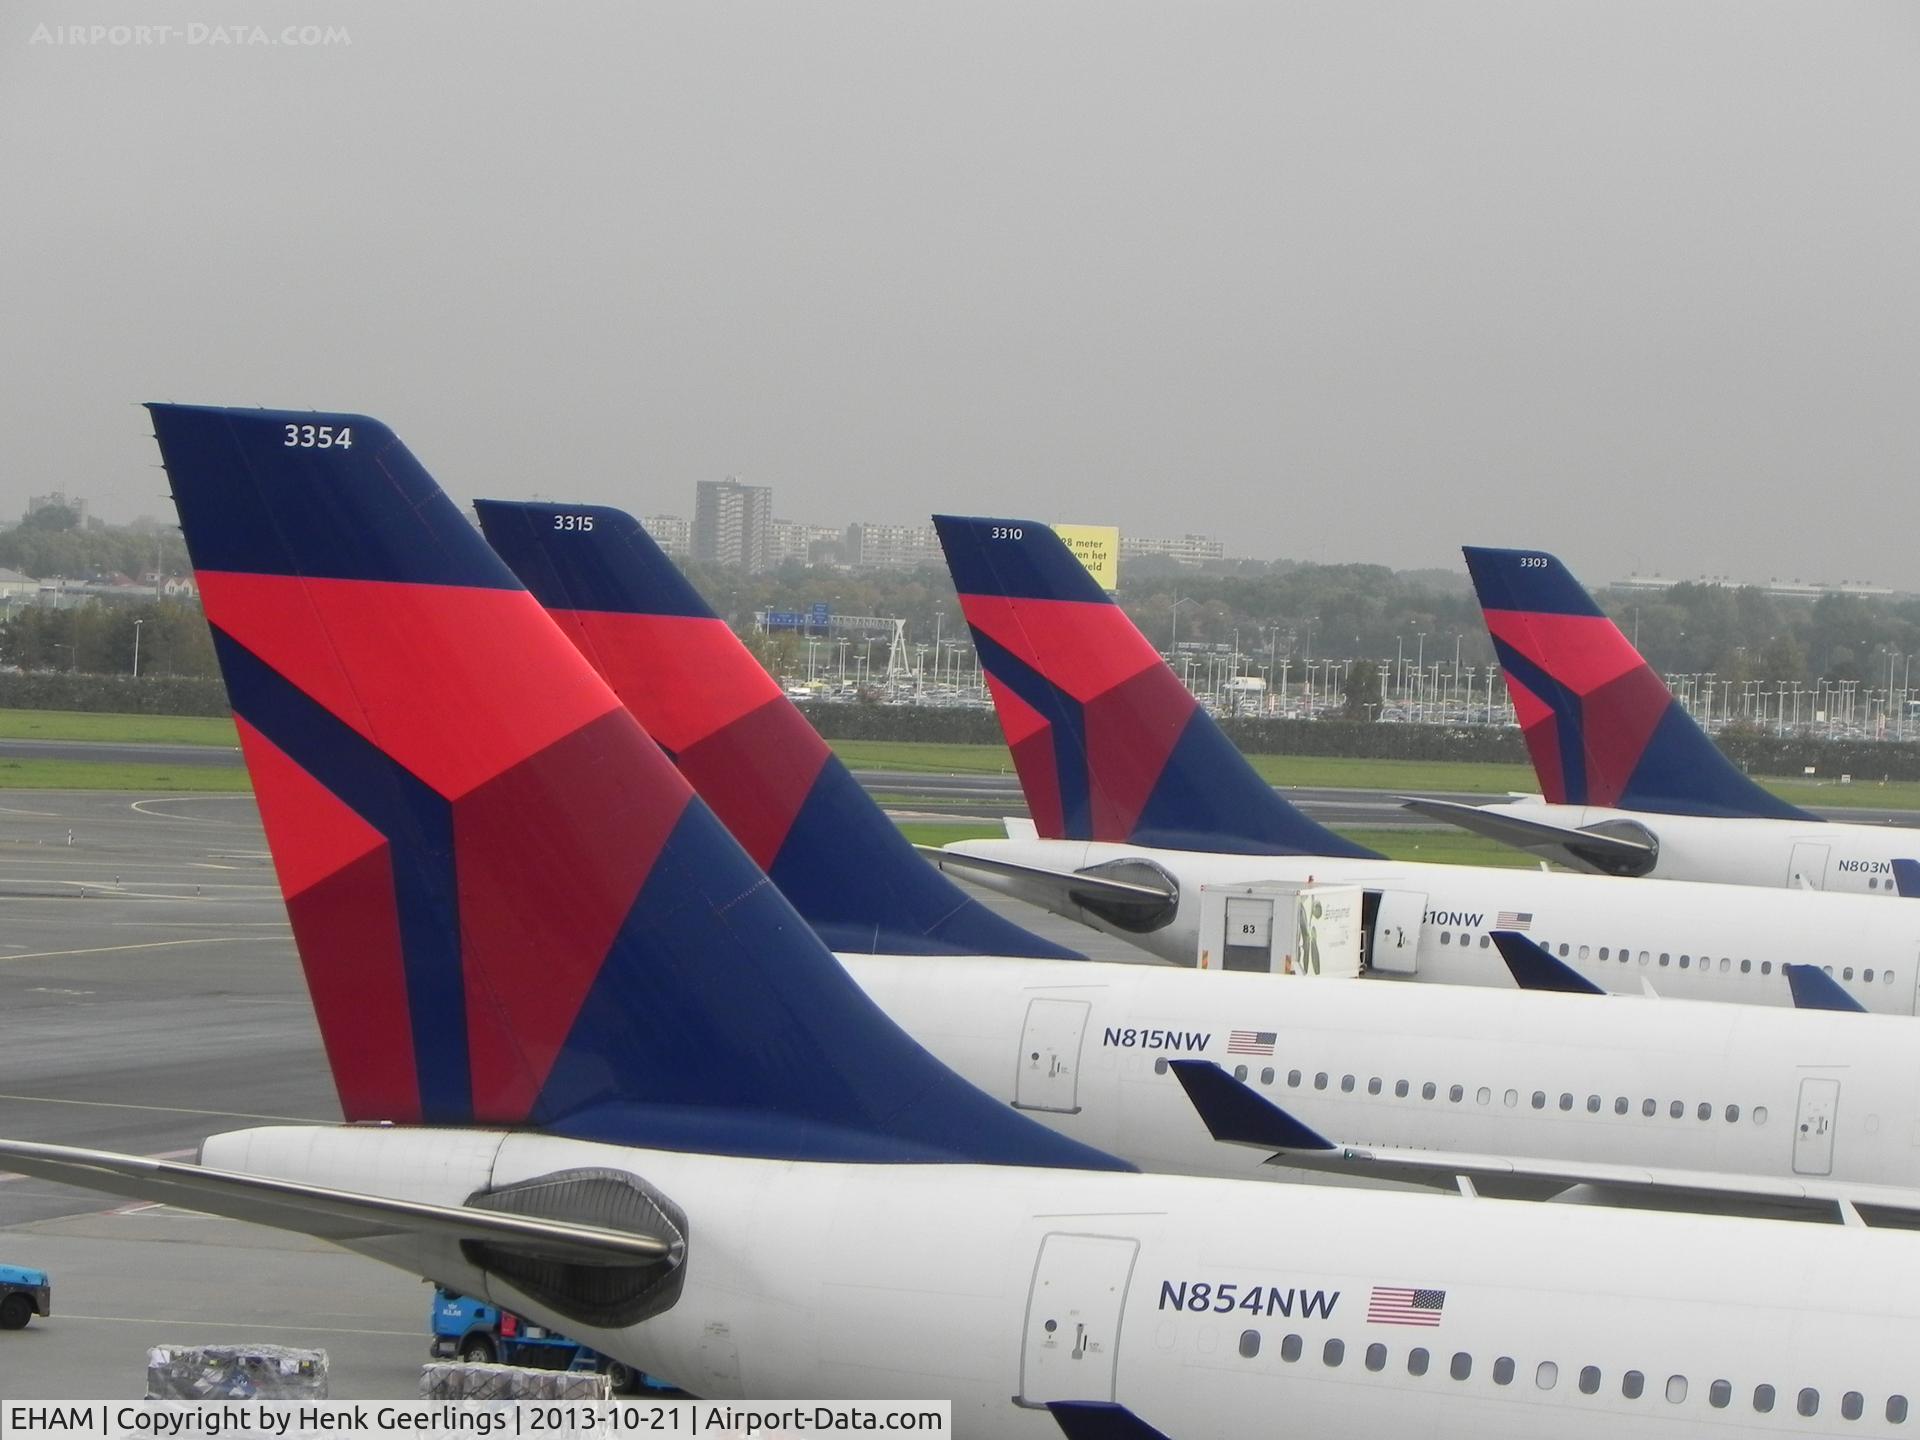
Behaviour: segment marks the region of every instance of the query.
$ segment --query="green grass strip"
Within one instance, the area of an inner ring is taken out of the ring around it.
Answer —
[[[186,744],[232,747],[238,744],[234,724],[229,717],[134,715],[11,709],[0,709],[0,739],[123,743]]]

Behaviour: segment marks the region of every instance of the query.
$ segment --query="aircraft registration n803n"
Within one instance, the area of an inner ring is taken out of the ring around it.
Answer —
[[[254,1129],[209,1138],[198,1166],[16,1142],[0,1144],[7,1168],[312,1233],[506,1306],[707,1397],[951,1398],[962,1435],[1228,1437],[1288,1427],[1337,1439],[1403,1431],[1441,1437],[1905,1433],[1920,1340],[1920,1237],[1892,1232],[1140,1175],[1044,1129],[951,1076],[874,1009],[389,431],[362,416],[155,406],[154,416],[347,1121],[382,1123]],[[500,642],[486,653],[459,642],[478,628]],[[299,437],[325,431],[350,442],[315,449]]]
[[[1636,648],[1555,556],[1541,552],[1465,546],[1465,556],[1543,795],[1484,806],[1437,800],[1408,800],[1408,808],[1593,873],[1895,897],[1897,862],[1920,860],[1920,832],[1902,827],[1828,821],[1768,794],[1735,767],[1685,711]]]
[[[752,855],[805,855],[772,871],[788,898],[829,945],[850,936],[866,943],[839,959],[889,1016],[974,1085],[1069,1135],[1156,1171],[1282,1178],[1298,1167],[1451,1185],[1468,1173],[1490,1194],[1556,1195],[1573,1184],[1632,1203],[1693,1204],[1706,1209],[1832,1213],[1842,1199],[1900,1224],[1920,1220],[1920,1155],[1908,1138],[1920,1120],[1920,1052],[1910,1020],[1703,1003],[1657,1006],[1568,1004],[1565,997],[1465,986],[1437,990],[1077,961],[928,958],[924,926],[892,920],[930,874],[875,804],[848,781],[835,780],[830,822],[797,818],[822,790],[824,743],[633,517],[610,507],[568,503],[477,501],[484,534],[649,734],[675,737],[667,752]],[[1231,1142],[1215,1138],[1222,1104],[1250,1112]],[[1189,1097],[1192,1064],[1223,1066],[1219,1085]],[[1527,956],[1521,936],[1495,933],[1504,956]],[[936,938],[947,952],[956,936],[994,937],[941,925]],[[915,958],[884,959],[895,943]]]
[[[1493,929],[1524,929],[1582,975],[1607,991],[1758,1004],[1789,1005],[1786,963],[1820,963],[1868,1011],[1913,1015],[1920,976],[1920,906],[1876,905],[1865,897],[1388,861],[1309,821],[1260,779],[1146,640],[1049,527],[1032,520],[934,517],[1030,811],[1033,833],[944,846],[941,866],[1133,942],[1174,963],[1220,965],[1230,958],[1202,929],[1201,889],[1261,888],[1284,907],[1288,891],[1315,884],[1358,887],[1363,893],[1363,964],[1373,976],[1453,984],[1506,985],[1510,980],[1492,945]],[[1287,929],[1276,908],[1271,932]]]

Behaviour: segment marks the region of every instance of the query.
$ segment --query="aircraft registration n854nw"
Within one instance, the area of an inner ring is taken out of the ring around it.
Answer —
[[[1531,852],[1596,873],[1828,891],[1896,897],[1896,862],[1920,860],[1920,832],[1901,827],[1828,821],[1773,796],[1736,769],[1685,711],[1633,645],[1558,559],[1546,552],[1466,547],[1465,556],[1542,791],[1542,796],[1482,806],[1435,800],[1409,800],[1409,807]]]
[[[928,872],[876,805],[848,781],[836,790],[831,837],[812,824],[804,862],[774,872],[788,898],[829,944],[842,935],[901,944],[914,959],[844,953],[841,962],[890,1017],[976,1086],[1068,1134],[1155,1171],[1285,1178],[1273,1164],[1405,1178],[1451,1187],[1464,1172],[1490,1193],[1553,1194],[1578,1183],[1591,1194],[1717,1209],[1821,1209],[1845,1198],[1901,1224],[1920,1218],[1920,1153],[1909,1140],[1920,1119],[1920,1049],[1910,1020],[1703,1003],[1661,1006],[1569,1004],[1565,997],[1466,986],[1438,990],[1076,961],[925,958],[918,929],[884,922]],[[753,855],[792,854],[794,797],[818,795],[824,742],[633,517],[609,506],[481,500],[475,504],[488,540],[650,734],[672,736],[683,773]],[[1180,1063],[1224,1066],[1219,1083],[1191,1098],[1176,1077]],[[1222,1104],[1259,1117],[1229,1144],[1214,1138]]]
[[[209,1138],[198,1166],[16,1142],[0,1143],[7,1168],[318,1235],[513,1309],[710,1398],[950,1398],[964,1435],[1233,1437],[1287,1426],[1320,1437],[1902,1434],[1910,1422],[1920,1330],[1920,1237],[1899,1232],[1142,1175],[1042,1128],[952,1076],[874,1009],[389,431],[363,416],[154,406],[155,422],[347,1121],[384,1123],[252,1129]]]
[[[1512,983],[1491,942],[1495,928],[1525,930],[1583,976],[1608,991],[1757,1004],[1791,1004],[1785,964],[1821,963],[1866,1010],[1911,1015],[1920,981],[1920,906],[1875,904],[1865,897],[1389,861],[1322,829],[1263,782],[1126,616],[1048,526],[1033,521],[935,516],[935,521],[1034,823],[1032,835],[950,843],[942,851],[941,866],[1137,943],[1176,964],[1223,962],[1201,931],[1201,887],[1340,885],[1361,888],[1363,961],[1373,976],[1443,983],[1501,986]]]

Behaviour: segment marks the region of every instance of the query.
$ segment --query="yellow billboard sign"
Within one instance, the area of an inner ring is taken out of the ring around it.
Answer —
[[[1119,530],[1114,526],[1082,525],[1055,525],[1054,531],[1106,591],[1115,591],[1118,585]]]

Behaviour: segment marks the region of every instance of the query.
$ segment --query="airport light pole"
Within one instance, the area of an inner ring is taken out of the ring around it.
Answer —
[[[139,662],[141,631],[143,620],[136,618],[134,622],[134,639],[132,661],[132,677],[137,679],[139,675]]]

